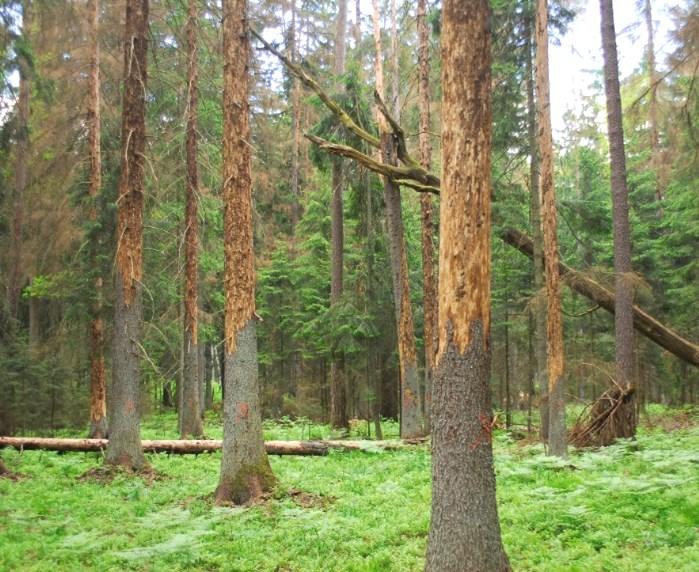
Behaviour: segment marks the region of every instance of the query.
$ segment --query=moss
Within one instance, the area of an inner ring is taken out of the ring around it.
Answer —
[[[263,455],[257,463],[242,465],[233,477],[219,483],[215,495],[217,504],[223,504],[232,503],[236,505],[242,505],[261,497],[264,493],[269,492],[276,486],[277,480],[272,471],[267,456]]]

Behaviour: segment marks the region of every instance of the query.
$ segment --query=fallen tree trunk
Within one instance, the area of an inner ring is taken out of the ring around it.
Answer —
[[[688,340],[664,325],[639,307],[634,304],[633,311],[634,328],[642,334],[674,355],[687,362],[699,367],[699,346]],[[558,271],[572,289],[588,298],[609,312],[613,314],[615,310],[615,300],[614,293],[592,279],[560,262]],[[508,229],[500,235],[503,241],[516,248],[521,252],[531,258],[533,257],[533,243],[530,237],[516,229]]]
[[[327,455],[329,449],[351,450],[396,450],[407,446],[424,442],[424,440],[386,441],[355,441],[333,440],[319,441],[265,441],[265,447],[268,454],[279,455],[321,456]],[[106,450],[108,439],[78,439],[27,437],[0,437],[0,448],[11,447],[20,450],[42,450],[64,452],[97,452]],[[142,440],[142,446],[145,453],[196,454],[221,450],[222,440]]]

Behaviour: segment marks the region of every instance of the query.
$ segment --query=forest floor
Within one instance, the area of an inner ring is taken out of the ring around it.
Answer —
[[[332,452],[328,457],[273,457],[271,463],[280,483],[272,498],[249,508],[214,507],[211,496],[218,479],[220,453],[195,456],[148,455],[155,472],[144,478],[121,473],[109,481],[84,474],[102,464],[100,454],[1,451],[7,467],[22,476],[15,480],[0,478],[0,570],[107,570],[346,571],[410,571],[423,569],[430,500],[430,457],[427,445],[398,451]],[[514,571],[694,571],[699,560],[699,421],[698,410],[670,411],[652,405],[636,441],[625,441],[597,451],[573,452],[567,462],[546,457],[541,445],[516,440],[501,430],[494,437],[500,518],[505,544]],[[330,436],[327,427],[289,421],[266,424],[267,438],[305,439]],[[176,417],[169,413],[146,418],[143,427],[143,438],[175,438]],[[207,419],[208,437],[220,437],[221,430],[213,415]],[[387,433],[395,432],[395,424],[387,424]]]

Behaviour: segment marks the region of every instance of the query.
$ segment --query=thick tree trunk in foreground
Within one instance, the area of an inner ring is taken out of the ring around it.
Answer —
[[[390,178],[384,177],[383,182],[389,237],[389,245],[398,340],[398,349],[400,369],[401,410],[400,417],[400,433],[403,438],[421,437],[424,433],[419,396],[419,382],[412,313],[410,302],[406,245],[403,226],[399,186]],[[375,63],[376,91],[383,99],[384,85],[379,14],[377,1],[373,0],[373,21],[375,45]],[[381,135],[380,143],[382,159],[385,163],[396,164],[397,156],[392,142],[389,128],[383,115],[377,109],[377,118]]]
[[[241,504],[257,498],[274,486],[275,482],[264,446],[261,419],[260,394],[258,380],[253,233],[250,135],[249,114],[249,66],[248,11],[247,0],[223,0],[224,103],[223,161],[224,241],[224,276],[225,306],[224,310],[225,360],[224,437],[220,479],[215,494],[216,502]]]
[[[343,203],[343,166],[340,158],[333,158],[332,163],[331,239],[331,306],[337,306],[342,296],[343,286],[344,242]],[[345,428],[349,427],[347,411],[347,395],[344,362],[344,356],[341,348],[333,348],[333,354],[331,360],[330,399],[331,408],[330,422],[332,427],[339,428]],[[341,76],[345,71],[346,13],[347,4],[345,0],[340,0],[338,4],[338,16],[336,24],[335,51],[335,61],[334,70],[337,77]]]
[[[547,301],[547,357],[549,429],[548,435],[549,453],[563,457],[567,455],[564,390],[564,362],[563,329],[561,310],[560,275],[557,270],[559,261],[558,254],[556,202],[553,169],[553,147],[550,108],[549,60],[548,55],[548,0],[537,0],[536,39],[537,120],[539,133],[538,142],[540,161],[540,183],[542,207],[542,224],[545,262],[546,266],[545,277]]]
[[[115,298],[114,341],[112,363],[113,381],[112,385],[113,415],[110,421],[110,438],[104,462],[139,470],[146,464],[140,441],[139,393],[140,389],[140,341],[142,314],[143,211],[144,198],[145,106],[147,67],[148,0],[127,0],[124,50],[124,88],[122,118],[122,157],[118,199],[117,248],[115,270]]]
[[[600,0],[602,45],[604,58],[604,71],[611,178],[614,252],[615,288],[615,326],[616,362],[615,375],[617,383],[624,391],[634,385],[633,352],[634,339],[633,324],[633,308],[634,292],[631,261],[631,244],[622,113],[619,80],[617,51],[612,0]],[[617,437],[632,437],[636,431],[635,398],[633,397],[623,404],[622,420],[617,426]]]
[[[94,288],[91,312],[90,337],[90,356],[91,372],[90,395],[90,427],[88,435],[91,438],[107,438],[106,395],[103,322],[102,317],[102,287],[103,283],[99,265],[97,246],[92,243],[90,255],[91,270],[94,274]],[[100,0],[89,0],[88,5],[88,13],[90,24],[90,70],[87,121],[89,130],[88,135],[90,162],[90,197],[91,203],[89,217],[94,225],[97,220],[97,203],[101,190],[101,148],[100,80],[99,67],[100,63],[99,22]]]
[[[184,357],[182,399],[179,410],[180,422],[180,434],[182,438],[203,436],[200,393],[198,326],[198,227],[197,205],[198,183],[197,148],[197,104],[198,98],[197,75],[197,21],[198,15],[197,0],[189,0],[188,5],[187,38],[187,91],[188,95],[186,117],[186,159],[187,181],[185,217],[185,262],[183,348]]]
[[[443,4],[442,37],[442,167],[443,171],[442,206],[440,213],[439,304],[439,343],[434,376],[432,438],[432,509],[425,570],[437,572],[494,572],[511,570],[501,540],[496,499],[491,437],[493,419],[489,385],[490,369],[490,165],[491,142],[490,67],[490,12],[487,0],[464,2],[446,0]]]
[[[430,193],[423,193],[420,198],[421,212],[421,231],[423,279],[424,344],[425,348],[425,388],[424,411],[426,433],[430,431],[432,388],[432,380],[434,364],[434,356],[436,348],[437,298],[434,262],[433,229],[433,201]],[[419,105],[419,135],[420,163],[428,173],[431,169],[430,114],[430,100],[429,77],[430,70],[429,55],[429,33],[426,15],[426,0],[418,0],[417,15],[417,25],[419,42],[418,53],[419,79],[418,85]]]

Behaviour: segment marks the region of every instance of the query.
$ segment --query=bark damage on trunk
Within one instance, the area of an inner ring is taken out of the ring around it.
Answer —
[[[540,159],[540,185],[544,255],[546,266],[545,278],[547,301],[547,356],[549,429],[548,434],[549,453],[563,457],[567,455],[564,390],[564,355],[561,307],[560,275],[557,270],[559,261],[558,254],[556,202],[553,169],[553,146],[550,109],[549,63],[548,52],[548,0],[537,0],[536,33],[536,64],[538,147]]]
[[[180,411],[180,433],[182,438],[203,436],[203,431],[199,385],[198,310],[198,224],[197,205],[198,183],[197,146],[197,105],[198,99],[197,74],[197,21],[198,15],[197,0],[188,0],[187,39],[187,94],[186,127],[186,160],[187,180],[185,218],[185,266],[183,339],[184,349],[183,387]]]
[[[389,246],[398,342],[401,404],[400,419],[400,433],[402,438],[412,438],[424,435],[424,431],[419,394],[419,385],[413,321],[409,290],[407,256],[401,208],[400,187],[393,178],[383,177],[383,183],[389,238]],[[384,81],[379,13],[377,0],[372,1],[373,10],[372,14],[375,46],[375,71],[376,91],[379,99],[383,100],[384,88]],[[390,127],[378,105],[376,112],[380,135],[380,146],[382,162],[392,165],[397,165],[397,152],[393,142]]]
[[[139,393],[140,389],[140,341],[142,314],[142,281],[145,138],[145,106],[147,67],[148,0],[127,0],[124,48],[124,88],[122,118],[122,147],[121,170],[118,197],[117,245],[115,277],[115,301],[112,398],[114,403],[109,442],[105,462],[138,470],[146,465],[140,441]]]
[[[250,129],[249,118],[249,47],[247,17],[248,11],[247,0],[223,0],[224,93],[223,98],[224,123],[223,138],[224,266],[225,312],[224,320],[225,340],[225,358],[224,437],[220,477],[215,496],[217,502],[242,504],[259,497],[274,486],[275,482],[264,446],[258,380],[252,202]]]
[[[491,119],[490,90],[490,10],[487,0],[479,0],[468,3],[446,0],[443,4],[442,40],[442,159],[443,179],[440,216],[439,301],[439,343],[434,380],[432,434],[432,509],[425,570],[444,572],[509,571],[510,567],[502,545],[497,510],[491,438],[493,419],[489,385],[490,367],[490,238],[491,216],[490,193]]]
[[[100,270],[97,245],[92,242],[90,253],[90,264],[94,277],[94,287],[91,311],[92,315],[89,332],[90,338],[90,427],[88,435],[91,438],[107,438],[106,394],[104,348],[104,332],[102,316],[102,291],[103,281]],[[87,7],[90,27],[90,69],[87,117],[90,170],[90,185],[89,194],[91,203],[88,217],[93,225],[97,222],[97,204],[101,191],[101,148],[100,77],[99,69],[100,63],[99,22],[100,0],[89,0]]]

